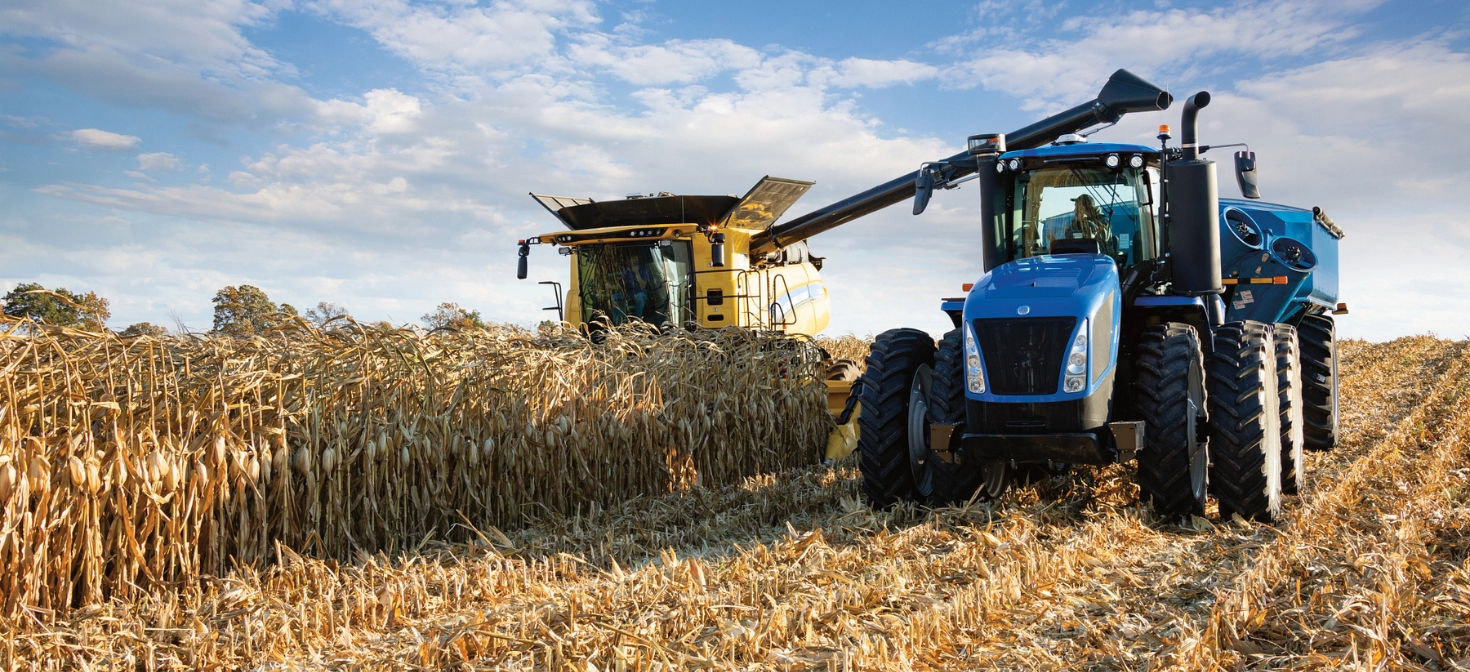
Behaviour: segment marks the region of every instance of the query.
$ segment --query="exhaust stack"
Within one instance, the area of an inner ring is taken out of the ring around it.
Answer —
[[[1209,104],[1210,94],[1202,91],[1189,98],[1185,103],[1181,121],[1182,158],[1169,163],[1167,169],[1168,197],[1168,235],[1172,277],[1171,293],[1193,296],[1222,293],[1221,273],[1218,187],[1214,161],[1199,159],[1197,123],[1198,111]]]

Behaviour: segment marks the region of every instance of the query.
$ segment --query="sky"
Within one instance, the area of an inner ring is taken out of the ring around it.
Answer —
[[[566,281],[567,262],[547,249],[533,249],[530,279],[515,280],[516,239],[561,228],[527,192],[612,199],[631,193],[742,194],[765,174],[817,182],[787,218],[846,197],[961,150],[969,134],[1010,131],[1094,97],[1113,69],[1126,68],[1183,97],[1208,89],[1214,102],[1200,114],[1203,143],[1247,142],[1258,156],[1262,193],[1268,201],[1325,209],[1343,229],[1340,336],[1378,340],[1425,332],[1453,338],[1470,337],[1470,160],[1470,5],[1456,1],[1086,2],[667,2],[624,0],[361,0],[8,0],[0,6],[0,292],[27,281],[108,297],[115,330],[140,321],[208,329],[216,290],[247,283],[303,310],[323,300],[345,306],[357,319],[409,323],[448,300],[500,322],[534,324],[553,299],[543,280]],[[939,193],[920,217],[903,203],[811,239],[833,301],[829,334],[868,334],[903,325],[943,332],[950,324],[937,303],[981,275],[976,190],[968,186]],[[1178,124],[1179,105],[1167,112],[1132,115],[1092,139],[1152,144],[1158,123]],[[1238,197],[1226,163],[1221,166],[1222,197]]]

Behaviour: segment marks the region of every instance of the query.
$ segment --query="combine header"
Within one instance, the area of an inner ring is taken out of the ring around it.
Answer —
[[[731,326],[813,336],[828,325],[830,313],[828,293],[819,276],[823,258],[812,256],[805,242],[752,253],[752,240],[765,232],[814,183],[767,176],[743,196],[657,194],[610,201],[531,194],[569,229],[519,241],[518,278],[525,279],[531,245],[554,245],[570,259],[570,283],[563,297],[559,283],[552,283],[557,304],[551,307],[561,320],[595,335],[599,330],[637,320],[651,325],[716,328]],[[850,360],[834,360],[827,369],[829,408],[840,422],[829,441],[828,458],[845,456],[856,446],[856,416],[844,407],[861,366]]]

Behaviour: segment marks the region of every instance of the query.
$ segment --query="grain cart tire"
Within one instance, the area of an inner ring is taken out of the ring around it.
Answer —
[[[1169,323],[1147,329],[1140,336],[1135,368],[1135,408],[1145,421],[1145,447],[1138,455],[1137,479],[1143,501],[1148,501],[1159,515],[1165,517],[1203,514],[1207,492],[1209,455],[1208,436],[1202,421],[1207,414],[1205,362],[1198,334],[1192,325]]]
[[[928,422],[956,425],[950,436],[950,445],[944,448],[952,453],[959,446],[966,418],[963,348],[961,330],[953,329],[942,338],[934,361],[928,407]],[[932,489],[929,502],[937,506],[964,504],[973,499],[984,501],[997,498],[1004,493],[1011,479],[1010,466],[1005,463],[958,463],[945,460],[937,455],[932,455],[927,462],[931,475]]]
[[[893,329],[880,334],[871,345],[859,400],[863,410],[859,420],[860,469],[863,475],[863,490],[871,506],[888,507],[902,500],[915,500],[919,496],[910,463],[909,408],[911,388],[920,369],[932,365],[935,348],[933,339],[925,332],[914,329]]]
[[[830,381],[849,382],[856,381],[861,374],[861,364],[855,360],[847,359],[835,359],[830,361],[826,372],[825,379]]]
[[[1274,327],[1274,340],[1276,359],[1281,435],[1281,489],[1283,494],[1300,494],[1305,487],[1304,439],[1302,389],[1298,335],[1296,329],[1292,325],[1278,323]]]
[[[1218,502],[1221,519],[1229,519],[1235,512],[1248,519],[1271,523],[1279,516],[1281,503],[1281,433],[1275,350],[1271,326],[1255,321],[1225,323],[1214,331],[1214,346],[1209,365],[1208,403],[1211,432],[1209,485]]]
[[[1339,428],[1338,359],[1333,318],[1325,315],[1307,315],[1297,326],[1300,349],[1305,449],[1313,451],[1327,451],[1335,447]]]

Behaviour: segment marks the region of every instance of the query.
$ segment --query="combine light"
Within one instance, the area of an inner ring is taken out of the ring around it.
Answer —
[[[1064,393],[1076,393],[1084,390],[1086,383],[1086,373],[1088,362],[1088,320],[1084,319],[1072,344],[1068,357],[1063,386]]]
[[[974,394],[982,394],[986,391],[983,368],[972,325],[967,322],[964,326],[964,346],[966,381],[967,390]]]

